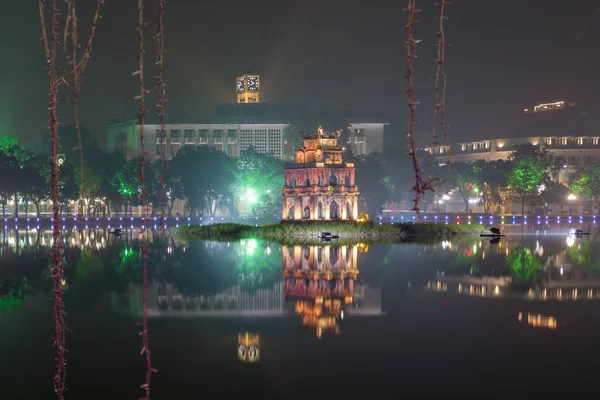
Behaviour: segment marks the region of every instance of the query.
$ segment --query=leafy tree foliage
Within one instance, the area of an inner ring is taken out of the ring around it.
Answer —
[[[355,162],[356,171],[355,180],[360,192],[359,197],[359,209],[366,212],[370,215],[374,216],[380,213],[384,204],[389,198],[390,191],[387,171],[384,165],[382,156],[379,154],[370,154]]]
[[[479,189],[477,185],[480,180],[478,167],[472,164],[466,163],[452,163],[447,182],[447,186],[450,188],[455,188],[465,203],[465,212],[469,213],[469,200],[477,193]]]
[[[600,164],[595,164],[578,173],[572,185],[573,191],[577,193],[580,193],[593,200],[598,204],[600,204]]]
[[[198,212],[206,216],[214,215],[218,207],[224,208],[233,207],[234,203],[230,184],[233,180],[233,171],[235,167],[235,161],[224,153],[205,146],[185,147],[174,157],[171,163],[171,171],[178,179],[183,189],[184,194],[188,202],[188,207],[191,217],[196,216]]]
[[[254,148],[250,147],[240,155],[236,163],[236,167],[233,171],[234,181],[234,186],[231,193],[235,193],[237,198],[245,198],[251,205],[253,215],[261,218],[277,216],[280,212],[281,208],[281,189],[285,183],[284,168],[283,162],[277,158],[270,155],[257,152]]]
[[[527,201],[532,199],[540,194],[542,185],[547,181],[547,175],[545,165],[537,158],[533,155],[523,155],[513,161],[513,166],[507,181],[511,191],[511,195],[514,200],[521,202],[521,214],[524,214],[525,205]]]

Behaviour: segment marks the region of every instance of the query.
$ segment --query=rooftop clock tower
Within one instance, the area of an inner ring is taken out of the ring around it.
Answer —
[[[236,83],[237,103],[260,103],[260,79],[258,75],[244,75],[236,78]]]

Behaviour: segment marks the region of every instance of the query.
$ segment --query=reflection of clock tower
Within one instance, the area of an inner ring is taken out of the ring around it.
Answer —
[[[236,78],[236,83],[237,103],[260,103],[260,79],[258,75],[244,75]]]

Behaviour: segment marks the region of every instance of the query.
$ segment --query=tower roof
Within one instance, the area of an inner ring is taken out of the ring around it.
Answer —
[[[339,139],[339,138],[341,134],[341,129],[340,131],[332,132],[325,132],[321,125],[319,127],[316,132],[310,133],[299,132],[303,140],[317,139]]]

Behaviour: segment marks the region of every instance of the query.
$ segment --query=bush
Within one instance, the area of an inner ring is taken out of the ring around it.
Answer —
[[[436,223],[412,223],[378,224],[371,222],[364,223],[352,221],[283,221],[277,224],[269,224],[257,226],[229,223],[221,224],[184,226],[173,230],[174,234],[190,239],[237,240],[247,237],[255,237],[282,240],[289,238],[306,238],[316,240],[319,233],[325,231],[341,236],[342,238],[403,239],[409,236],[446,236],[462,234],[471,234],[478,233],[485,228],[481,225],[464,225]]]

